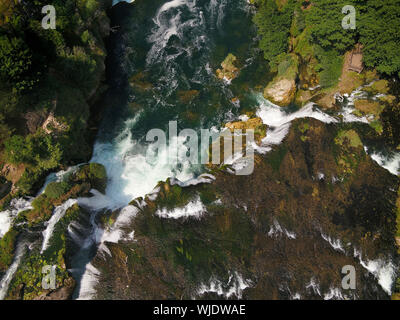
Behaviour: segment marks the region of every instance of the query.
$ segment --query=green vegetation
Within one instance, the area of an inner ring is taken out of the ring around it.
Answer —
[[[284,145],[280,145],[278,148],[269,154],[268,161],[272,167],[277,173],[284,158],[288,151],[286,146]]]
[[[107,185],[107,176],[106,169],[100,164],[95,163],[91,163],[82,167],[70,178],[74,183],[78,182],[80,183],[89,182],[93,188],[103,193],[104,193]]]
[[[51,3],[56,9],[56,30],[44,30],[40,24],[44,16],[41,11],[42,7],[50,3],[43,0],[27,1],[0,0],[0,159],[15,166],[24,165],[25,171],[20,180],[16,185],[22,193],[34,193],[46,173],[57,168],[61,165],[85,161],[90,153],[86,130],[89,117],[89,102],[96,98],[96,92],[100,92],[102,75],[104,71],[105,50],[103,40],[106,35],[108,23],[105,10],[110,3],[106,0],[56,0]]]
[[[258,32],[260,36],[260,47],[264,52],[264,56],[267,61],[274,62],[276,58],[281,54],[283,54],[287,51],[289,42],[288,39],[290,32],[291,23],[293,12],[293,0],[289,0],[282,8],[279,8],[275,0],[259,0],[255,2],[259,9],[254,17],[254,21],[258,28]]]
[[[356,30],[344,29],[341,22],[345,16],[342,12],[342,8],[350,3],[345,0],[282,1],[274,0],[259,0],[254,2],[258,8],[257,13],[254,18],[260,37],[259,47],[264,51],[265,59],[273,65],[281,59],[281,55],[291,52],[295,52],[303,57],[315,57],[319,61],[315,68],[318,73],[321,86],[326,88],[335,86],[341,74],[344,53],[350,50],[358,43],[363,44],[363,61],[366,67],[374,69],[383,74],[391,76],[395,75],[400,76],[400,59],[398,55],[398,44],[400,40],[400,35],[398,31],[400,27],[400,8],[398,0],[387,0],[383,5],[381,0],[355,0],[352,4],[356,9]]]
[[[342,13],[342,8],[350,3],[344,0],[319,0],[314,1],[309,15],[307,15],[307,23],[311,29],[311,35],[313,43],[320,45],[326,52],[335,52],[338,56],[350,49],[359,41],[364,47],[363,51],[364,55],[363,60],[366,66],[370,68],[374,68],[381,73],[389,75],[398,75],[400,71],[400,60],[397,53],[400,36],[398,32],[400,25],[400,9],[398,0],[387,0],[382,6],[382,1],[376,0],[358,0],[353,2],[356,9],[356,21],[357,23],[355,31],[350,29],[346,30],[342,28],[342,20],[344,16]]]
[[[81,167],[75,172],[65,177],[63,181],[49,183],[46,188],[44,193],[34,199],[32,203],[33,209],[21,212],[17,218],[18,223],[19,222],[27,221],[29,226],[34,226],[43,222],[50,218],[55,207],[60,205],[68,199],[88,195],[89,191],[94,188],[102,192],[104,192],[107,185],[107,177],[105,168],[101,165],[96,163],[91,163]]]
[[[0,272],[4,271],[11,265],[15,248],[15,244],[17,236],[18,236],[18,232],[16,229],[12,228],[0,239]]]
[[[48,184],[45,190],[45,192],[46,196],[52,199],[56,199],[67,192],[71,187],[67,181],[64,181],[59,183],[55,182],[52,182]]]
[[[40,254],[37,249],[33,254],[28,255],[18,269],[10,287],[10,291],[20,288],[23,284],[23,299],[27,300],[35,298],[45,291],[42,287],[43,274],[42,273],[42,268],[47,265],[53,265],[57,266],[56,275],[56,288],[66,285],[66,282],[71,282],[71,276],[67,270],[66,261],[68,257],[68,248],[66,240],[67,232],[67,227],[71,221],[78,219],[81,212],[81,210],[77,204],[68,209],[64,216],[57,224],[50,241],[50,245],[43,254]]]
[[[353,174],[357,168],[361,160],[365,155],[362,142],[358,134],[355,130],[352,129],[348,130],[340,130],[334,140],[335,146],[336,161],[340,171],[340,173],[343,178],[349,176]]]
[[[349,144],[350,147],[355,148],[362,147],[363,145],[357,132],[353,130],[346,130],[348,131],[341,130],[335,139],[335,143],[342,146],[345,144]]]

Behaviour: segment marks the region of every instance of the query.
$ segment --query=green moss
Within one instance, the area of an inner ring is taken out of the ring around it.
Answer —
[[[43,194],[33,200],[32,205],[33,209],[19,213],[18,220],[26,220],[30,226],[35,225],[47,220],[51,217],[54,207],[53,201],[44,194]]]
[[[203,204],[207,205],[210,204],[216,200],[217,200],[217,197],[214,191],[210,188],[207,188],[206,186],[202,188],[200,192],[200,198]]]
[[[66,245],[67,227],[72,221],[77,220],[82,211],[79,206],[76,204],[69,208],[64,215],[57,224],[50,239],[49,246],[43,254],[44,258],[48,260],[55,261],[60,265],[64,265],[64,256],[66,252]]]
[[[342,146],[345,143],[349,143],[350,146],[354,148],[358,148],[363,146],[363,145],[359,136],[356,131],[352,130],[340,130],[335,139],[335,143]]]
[[[305,29],[295,40],[295,46],[294,51],[299,54],[304,58],[305,58],[309,56],[313,56],[314,52],[313,47],[309,41],[310,35],[309,29]]]
[[[274,170],[274,171],[278,172],[282,161],[288,151],[286,146],[284,145],[280,145],[278,148],[269,154],[268,161]]]
[[[283,78],[291,80],[295,80],[297,76],[298,72],[299,63],[298,58],[296,55],[292,54],[281,54],[277,59],[278,66],[277,69],[278,75],[277,73],[278,79]]]
[[[73,221],[78,219],[82,211],[77,204],[67,210],[65,214],[57,224],[50,240],[48,248],[41,255],[38,248],[25,257],[19,267],[10,285],[9,292],[19,291],[19,287],[23,286],[23,299],[28,300],[36,298],[45,291],[42,287],[42,278],[43,280],[42,268],[47,265],[56,266],[56,288],[59,288],[64,285],[66,281],[70,281],[71,276],[67,270],[66,260],[71,254],[67,245],[67,226]]]
[[[51,199],[55,199],[58,198],[70,190],[71,186],[65,181],[61,181],[63,182],[52,182],[48,184],[45,190],[45,195]]]
[[[373,94],[378,94],[378,93],[382,94],[386,94],[389,92],[389,88],[388,81],[386,80],[380,80],[373,82],[371,86],[365,87],[364,90]]]
[[[103,193],[104,193],[107,186],[107,175],[106,170],[103,165],[96,163],[91,163],[80,167],[78,171],[71,177],[71,181],[75,183],[82,183],[86,182],[91,184],[91,187]]]
[[[309,123],[305,122],[305,123],[300,124],[298,128],[300,131],[300,132],[304,134],[306,132],[310,129],[310,127]]]
[[[370,125],[378,134],[382,134],[383,132],[383,126],[381,122],[382,121],[376,120],[375,120],[371,122]]]
[[[18,235],[18,231],[16,229],[12,228],[0,239],[0,271],[4,271],[11,265],[15,248],[15,243]]]

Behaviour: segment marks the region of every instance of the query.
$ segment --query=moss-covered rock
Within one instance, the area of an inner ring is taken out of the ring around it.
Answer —
[[[264,97],[274,103],[278,105],[283,107],[287,106],[293,102],[296,94],[296,80],[298,73],[299,69],[299,60],[297,56],[293,54],[284,57],[278,66],[278,73],[272,82],[268,84],[264,91]]]
[[[290,299],[293,292],[298,292],[302,298],[321,298],[314,292],[307,290],[306,284],[317,277],[321,294],[328,292],[332,286],[340,288],[342,279],[340,271],[344,264],[356,265],[357,286],[356,293],[358,298],[388,298],[375,278],[359,264],[354,264],[353,248],[362,249],[368,259],[374,259],[385,254],[394,254],[394,196],[391,188],[400,186],[398,179],[374,163],[363,151],[361,140],[355,131],[339,127],[335,124],[327,125],[313,119],[299,119],[294,121],[288,135],[280,146],[256,161],[254,172],[251,177],[236,176],[221,170],[214,172],[216,179],[214,183],[182,188],[165,183],[160,183],[157,199],[145,198],[146,206],[137,206],[139,212],[133,220],[120,231],[128,233],[134,230],[135,241],[125,241],[118,243],[105,243],[112,255],[98,253],[92,263],[100,272],[96,298],[153,299],[227,298],[216,294],[200,294],[200,289],[214,280],[222,282],[222,291],[232,288],[229,280],[238,273],[249,287],[229,298],[237,298],[239,293],[244,299]],[[199,195],[206,212],[199,217],[172,219],[161,217],[157,212],[161,207],[170,210],[187,205]],[[341,182],[342,168],[337,162],[337,157],[354,154],[357,163]],[[341,241],[341,246],[346,253],[333,249],[329,242],[323,239],[321,232]],[[309,138],[302,142],[301,135]],[[282,289],[283,282],[288,289]]]
[[[5,272],[10,265],[11,265],[15,248],[16,240],[19,232],[14,228],[11,228],[0,240],[0,273]]]
[[[235,133],[235,130],[241,130],[244,134],[246,130],[253,130],[254,132],[254,136],[256,143],[260,143],[262,139],[266,136],[267,128],[267,126],[263,123],[261,118],[255,117],[256,118],[251,118],[245,121],[230,122],[226,124],[225,125],[226,128],[230,129],[231,133]]]
[[[10,285],[7,299],[22,299],[26,300],[41,299],[67,299],[71,298],[75,286],[75,282],[67,269],[70,267],[72,257],[74,253],[72,248],[76,248],[72,244],[72,240],[68,238],[68,233],[67,229],[70,223],[86,217],[87,213],[76,204],[67,210],[63,217],[58,221],[49,241],[49,245],[43,253],[40,252],[40,246],[34,247],[29,253],[25,255]],[[42,272],[43,266],[54,266],[56,269],[56,289],[44,289],[42,283],[44,275]]]
[[[78,171],[71,177],[71,181],[81,183],[90,183],[91,187],[103,193],[104,193],[107,186],[107,176],[106,169],[100,164],[95,163],[91,163],[80,167]]]
[[[33,209],[20,213],[16,220],[20,222],[26,221],[29,226],[34,226],[48,220],[51,216],[55,207],[60,205],[67,200],[73,198],[77,198],[83,196],[88,196],[91,189],[95,189],[104,193],[107,185],[107,176],[105,168],[101,164],[91,163],[80,167],[76,172],[75,172],[65,177],[63,181],[49,183],[46,188],[44,193],[35,198],[32,203]]]
[[[222,69],[217,69],[216,73],[217,73],[218,78],[223,79],[230,81],[236,78],[239,74],[239,69],[236,65],[237,61],[237,57],[230,53],[221,64]]]
[[[386,80],[376,80],[378,81],[374,81],[371,85],[364,88],[364,91],[369,92],[375,95],[378,94],[386,94],[388,93],[390,89],[389,86],[389,82]]]

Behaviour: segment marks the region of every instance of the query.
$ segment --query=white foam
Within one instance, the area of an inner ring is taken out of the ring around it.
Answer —
[[[198,219],[199,218],[207,211],[205,206],[204,205],[201,201],[199,196],[198,196],[193,200],[183,207],[179,208],[175,208],[171,210],[166,210],[168,209],[164,208],[157,210],[155,214],[160,217],[164,218],[168,218],[175,219],[193,217]]]
[[[342,294],[340,289],[331,287],[328,293],[324,294],[324,300],[344,300],[344,296]]]
[[[121,210],[116,220],[113,225],[109,230],[105,230],[101,235],[101,238],[96,241],[99,243],[110,242],[114,243],[118,243],[123,237],[123,233],[122,228],[128,225],[137,214],[139,210],[136,206],[128,205]]]
[[[296,294],[292,295],[290,299],[293,300],[301,300],[301,295],[298,293],[294,293]]]
[[[42,232],[43,236],[43,242],[41,250],[41,254],[42,253],[48,248],[49,242],[51,238],[54,231],[56,225],[65,214],[67,210],[79,202],[75,199],[69,199],[62,204],[62,205],[55,207],[55,208],[51,217],[49,221],[46,223],[47,225],[46,229]]]
[[[392,261],[383,261],[382,259],[370,260],[365,261],[362,259],[362,255],[361,251],[354,249],[354,257],[358,258],[362,266],[372,274],[374,275],[380,285],[386,293],[390,296],[392,291],[392,286],[396,276],[396,268]]]
[[[309,283],[305,285],[307,290],[312,289],[314,293],[320,296],[321,296],[320,288],[319,284],[315,278],[311,278]]]
[[[0,212],[0,238],[2,238],[8,231],[10,229],[13,222],[16,217],[19,213],[23,211],[32,209],[31,203],[32,203],[33,198],[28,199],[20,198],[18,199],[12,199],[11,201],[8,209],[4,211]]]
[[[98,282],[98,279],[100,275],[100,271],[94,267],[90,262],[86,266],[85,271],[83,275],[80,283],[80,287],[79,294],[77,300],[90,300],[95,298],[96,296],[96,291],[95,287]]]
[[[321,121],[325,123],[331,123],[338,122],[338,120],[324,113],[315,107],[315,104],[311,103],[306,104],[304,107],[297,111],[292,113],[288,113],[282,108],[272,103],[266,99],[261,94],[257,94],[256,97],[259,104],[259,110],[256,112],[257,116],[261,118],[264,124],[268,125],[268,128],[266,137],[262,139],[261,148],[260,150],[262,154],[271,150],[268,146],[280,144],[289,132],[290,126],[292,121],[299,118],[313,118]]]
[[[270,229],[268,233],[268,236],[272,237],[276,237],[275,238],[282,234],[286,235],[289,239],[296,239],[296,234],[293,232],[291,232],[280,226],[281,225],[277,222],[279,221],[274,220],[274,224],[270,227]]]
[[[395,175],[399,175],[400,173],[400,153],[396,153],[390,157],[386,157],[381,154],[375,153],[374,153],[370,155],[372,159],[378,163],[381,166],[390,172]]]
[[[340,239],[334,239],[327,235],[321,232],[321,235],[324,240],[328,242],[334,250],[343,252],[344,253],[345,251],[342,246]]]
[[[123,2],[132,3],[136,0],[113,0],[112,6],[113,4],[113,6],[117,4],[118,3]]]
[[[228,281],[225,285],[219,280],[214,277],[210,279],[209,284],[201,284],[199,288],[196,293],[201,296],[207,293],[215,293],[226,298],[231,298],[229,297],[235,296],[239,299],[243,298],[242,297],[243,290],[251,286],[251,280],[244,280],[242,276],[239,273],[235,272],[231,274]]]
[[[20,242],[17,246],[14,259],[11,265],[8,269],[3,277],[0,282],[0,300],[4,299],[7,293],[10,284],[12,279],[13,279],[14,275],[17,270],[26,251],[26,243],[22,242]]]
[[[161,150],[156,150],[156,144],[146,146],[137,141],[132,138],[132,131],[140,114],[133,119],[126,121],[125,128],[121,134],[111,143],[96,142],[94,149],[94,154],[91,162],[96,162],[105,166],[109,180],[107,186],[105,196],[95,192],[96,199],[86,200],[81,199],[80,204],[86,201],[88,206],[116,209],[127,205],[131,200],[139,197],[143,197],[147,194],[151,193],[159,181],[164,181],[171,177],[175,177],[184,183],[194,178],[192,166],[186,156],[187,149],[182,147],[185,137],[174,137],[172,147],[166,146]],[[180,166],[177,170],[177,160],[172,158],[174,154],[178,154],[178,163],[180,160]],[[175,153],[170,150],[173,148],[178,148]]]
[[[280,127],[283,125],[287,124],[296,119],[310,117],[321,121],[325,123],[329,123],[338,122],[338,120],[324,113],[320,110],[316,108],[314,103],[307,103],[304,107],[297,111],[292,113],[288,113],[282,108],[272,103],[266,99],[260,94],[257,94],[256,96],[260,106],[257,112],[257,116],[261,118],[264,124],[273,127]]]

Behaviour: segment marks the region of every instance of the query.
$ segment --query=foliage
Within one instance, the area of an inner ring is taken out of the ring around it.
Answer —
[[[326,50],[334,50],[339,53],[343,53],[354,45],[356,33],[353,29],[344,29],[342,26],[342,21],[345,16],[342,13],[342,8],[350,3],[345,0],[318,0],[313,2],[310,12],[307,16],[306,21],[311,30],[312,41]]]
[[[319,0],[313,1],[313,5],[307,17],[307,24],[311,29],[311,36],[314,43],[319,45],[325,50],[329,52],[333,50],[338,54],[342,54],[353,47],[358,40],[363,45],[364,61],[366,67],[375,68],[380,72],[389,75],[398,75],[400,68],[400,58],[397,53],[400,36],[398,31],[400,27],[400,4],[399,0],[388,0],[383,3],[379,0],[355,0],[356,16],[356,30],[342,28],[342,20],[344,16],[342,13],[342,8],[350,3],[344,0]]]
[[[45,194],[50,198],[52,199],[56,199],[67,192],[68,192],[71,187],[68,182],[64,181],[60,182],[52,182],[48,184],[45,190]]]
[[[62,152],[59,145],[51,135],[44,134],[38,130],[37,134],[29,135],[25,138],[21,136],[17,135],[12,136],[11,138],[5,141],[5,149],[7,160],[14,164],[26,163],[38,169],[48,170],[57,167],[62,157]]]
[[[260,7],[254,17],[254,21],[257,26],[260,37],[261,38],[259,44],[260,48],[264,51],[264,56],[266,60],[273,61],[276,56],[285,52],[288,47],[288,36],[289,36],[293,10],[293,1],[290,1],[280,10],[277,5],[275,0],[259,0],[256,4]]]
[[[89,118],[89,107],[88,102],[99,85],[104,68],[104,28],[99,28],[107,19],[105,14],[106,0],[55,0],[51,3],[57,11],[56,30],[45,30],[40,26],[43,16],[42,7],[49,4],[46,0],[27,1],[7,0],[0,0],[0,153],[4,152],[5,161],[17,165],[22,164],[27,168],[17,186],[24,192],[32,192],[45,173],[64,164],[86,161],[90,150],[87,139],[87,122]],[[27,112],[44,116],[49,115],[50,110],[54,113],[54,117],[67,128],[62,132],[51,133],[42,131],[39,124],[27,134],[25,117]],[[78,143],[82,148],[75,148]]]
[[[365,1],[357,0],[357,7],[360,8],[360,20],[357,29],[360,37],[360,41],[364,46],[364,62],[367,67],[376,68],[379,72],[391,75],[396,75],[400,76],[400,57],[398,54],[398,49],[400,41],[400,36],[399,32],[400,24],[400,0],[387,0],[383,3],[379,0],[371,0]]]
[[[92,188],[104,193],[107,185],[107,176],[106,169],[101,164],[95,163],[90,163],[90,164],[82,166],[71,178],[72,181],[81,183],[84,182],[89,182]]]
[[[318,59],[319,63],[315,68],[318,73],[319,71],[320,80],[319,82],[322,87],[332,87],[337,84],[342,72],[343,64],[343,57],[334,50],[324,50],[320,47],[316,46],[315,50],[317,59]]]
[[[33,78],[36,74],[31,74],[32,64],[32,54],[29,48],[23,40],[19,38],[12,38],[10,39],[6,36],[0,36],[0,79],[13,85],[13,90],[19,91],[32,88],[37,80]]]
[[[17,229],[11,228],[0,240],[0,271],[5,271],[12,262],[14,250],[15,248],[15,243],[18,233]]]

